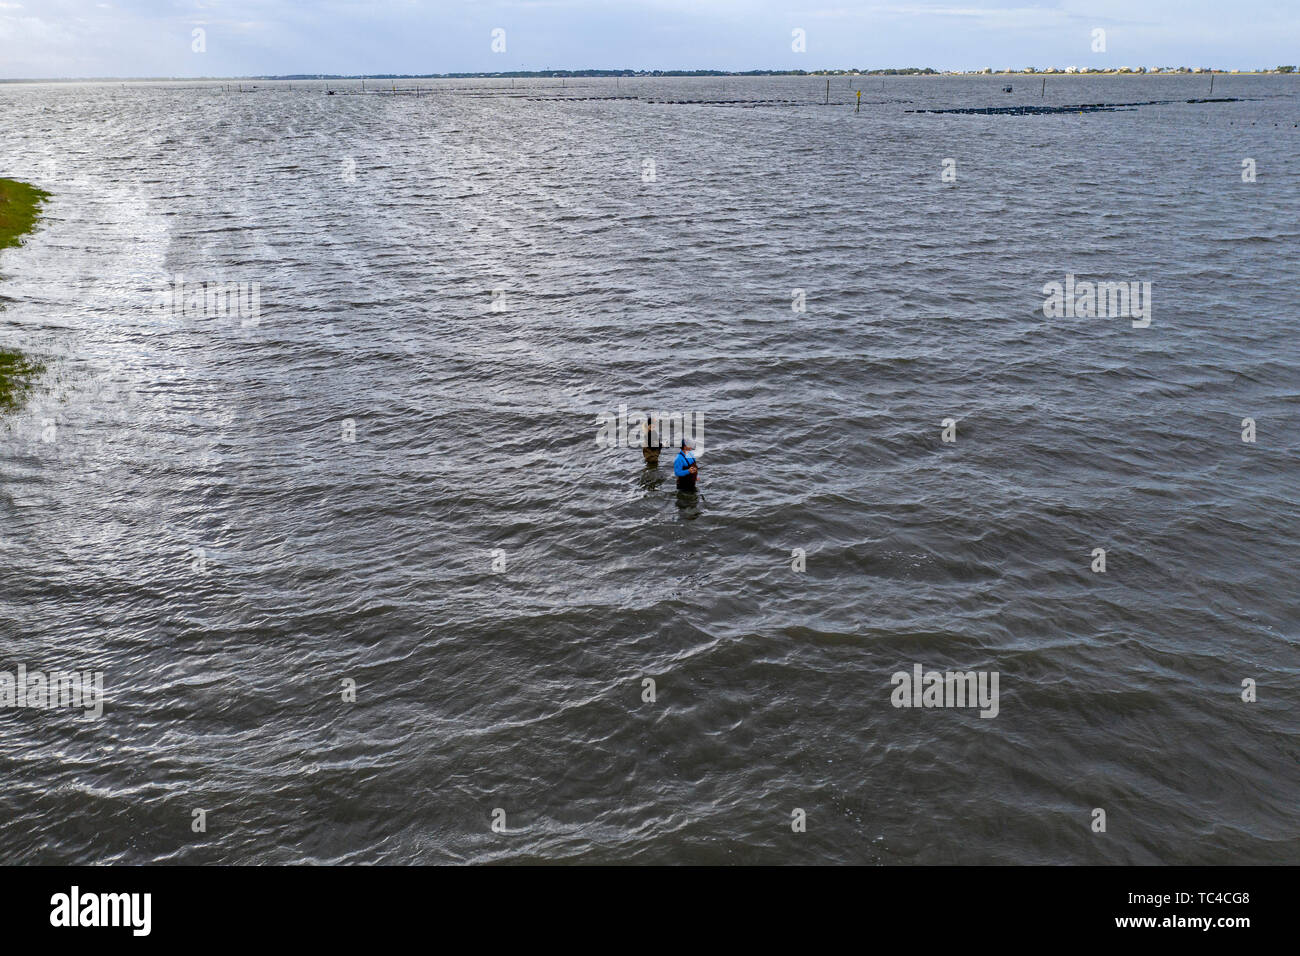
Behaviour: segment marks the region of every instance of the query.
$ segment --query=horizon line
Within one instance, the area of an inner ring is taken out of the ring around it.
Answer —
[[[85,82],[145,82],[168,81],[208,82],[223,81],[306,81],[456,79],[490,79],[728,77],[802,76],[813,77],[852,76],[985,76],[994,75],[1074,76],[1143,75],[1179,76],[1213,74],[1261,75],[1297,75],[1295,65],[1246,70],[1214,67],[1163,66],[1159,67],[1071,67],[1035,67],[996,69],[987,68],[965,70],[924,67],[899,67],[864,69],[848,68],[825,68],[814,70],[755,69],[745,70],[688,69],[648,70],[587,68],[505,71],[474,71],[443,73],[369,73],[359,74],[311,73],[184,76],[105,76],[1,77],[0,83]]]

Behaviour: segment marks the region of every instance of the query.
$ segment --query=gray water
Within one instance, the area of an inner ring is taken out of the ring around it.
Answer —
[[[213,83],[0,85],[0,172],[53,193],[36,235],[0,256],[0,342],[47,364],[29,402],[0,421],[0,668],[102,670],[107,703],[99,721],[71,709],[0,709],[0,860],[9,863],[185,862],[1300,863],[1297,539],[1300,82],[1290,77],[1218,77],[1211,104],[1202,77],[1022,79],[855,79],[800,78],[422,82],[417,95],[324,95],[324,83],[262,83],[240,95]],[[620,407],[703,416],[700,496],[677,495],[667,458],[648,471],[635,448],[597,447],[597,421]],[[1042,287],[1067,277],[1152,283],[1150,327],[1119,318],[1045,318]],[[998,672],[1000,710],[894,708],[892,673],[927,669]],[[174,280],[259,283],[258,320],[159,312],[152,291]],[[1162,100],[1174,102],[1112,112],[988,117],[909,112],[917,109]]]

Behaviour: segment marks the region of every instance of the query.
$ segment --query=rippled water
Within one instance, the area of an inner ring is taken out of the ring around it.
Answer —
[[[1218,78],[1213,104],[1200,77],[1021,80],[859,78],[861,111],[846,78],[704,80],[422,81],[423,95],[323,95],[323,83],[262,83],[242,96],[212,84],[0,85],[0,172],[52,191],[44,222],[25,247],[0,254],[0,344],[43,359],[49,370],[25,407],[0,422],[0,665],[104,671],[106,715],[0,710],[0,844],[5,862],[588,861],[963,863],[1293,863],[1299,861],[1297,479],[1300,86],[1291,78]],[[666,466],[647,473],[635,449],[596,447],[596,419],[620,406],[703,415],[700,497],[678,497]],[[1067,276],[1152,282],[1152,321],[1044,318],[1042,285]],[[893,708],[891,674],[913,668],[998,671],[1001,711]],[[159,313],[151,291],[174,280],[259,283],[259,321]],[[916,114],[913,109],[1158,100],[1175,102],[1113,112],[1022,117]]]

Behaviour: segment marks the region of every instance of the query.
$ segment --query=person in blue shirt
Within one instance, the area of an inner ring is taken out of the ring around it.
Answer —
[[[698,468],[694,454],[694,445],[692,440],[684,438],[681,448],[674,462],[674,471],[678,491],[695,491]]]

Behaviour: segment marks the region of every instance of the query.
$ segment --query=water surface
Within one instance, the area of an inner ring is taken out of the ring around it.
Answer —
[[[1295,590],[1300,389],[1295,300],[1300,212],[1300,89],[1292,77],[1219,77],[1212,105],[1201,77],[1025,80],[860,78],[808,78],[422,82],[423,95],[324,95],[322,83],[263,83],[241,95],[214,83],[0,85],[0,171],[53,192],[38,234],[0,257],[0,342],[47,363],[39,391],[0,428],[0,665],[103,670],[108,702],[102,721],[63,711],[0,711],[0,858],[9,863],[185,862],[1297,863],[1299,615]],[[686,501],[632,449],[596,448],[596,419],[620,406],[704,415],[701,498]],[[913,667],[998,671],[1001,712],[894,709],[890,675]],[[1153,320],[1044,318],[1042,286],[1067,275],[1153,283]],[[259,322],[160,314],[151,293],[174,280],[259,283]],[[1111,112],[1023,117],[917,114],[914,109],[1159,100],[1172,103]],[[807,833],[791,833],[792,809],[808,812]],[[1091,832],[1093,808],[1107,810],[1107,833]],[[943,419],[957,419],[957,442],[941,442]],[[493,809],[505,809],[508,834],[490,830]]]

